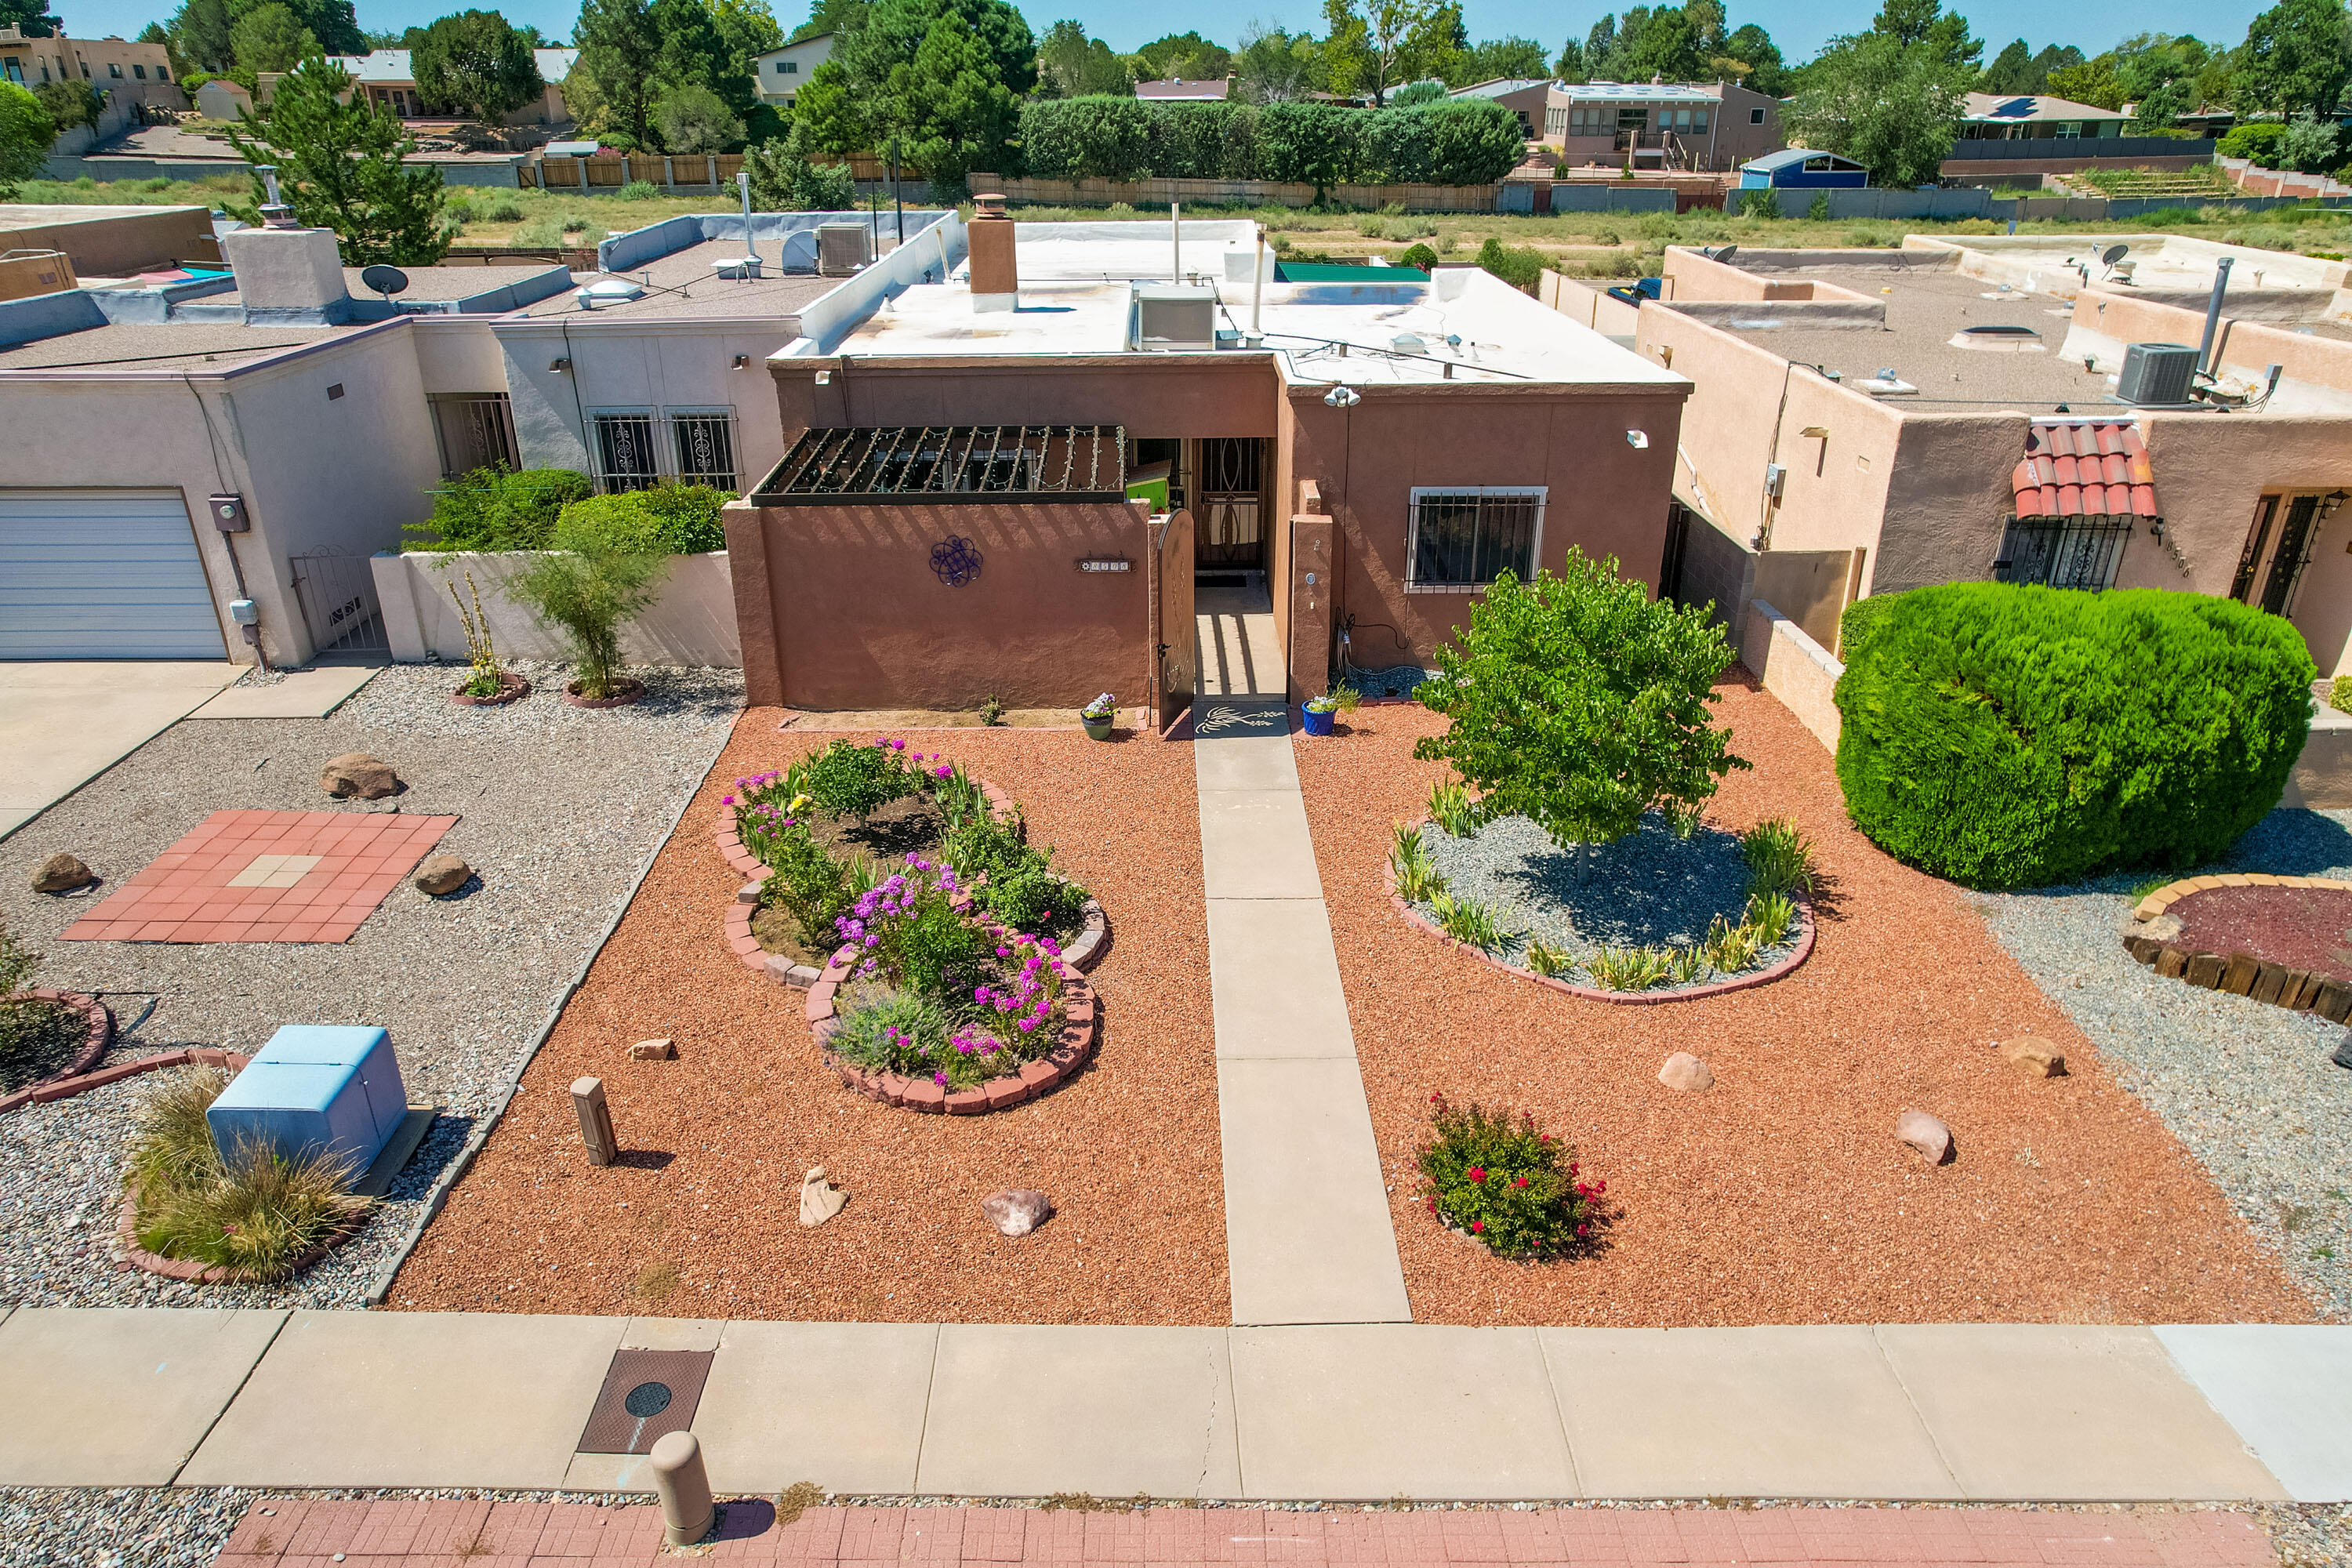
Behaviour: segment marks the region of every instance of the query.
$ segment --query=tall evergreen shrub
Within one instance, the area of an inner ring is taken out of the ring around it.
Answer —
[[[2212,859],[2277,805],[2309,729],[2315,666],[2291,623],[2226,599],[2156,589],[2093,593],[1978,582],[1865,598],[1847,609],[1842,634],[1847,669],[1834,694],[1843,722],[1836,765],[1852,820],[1875,843],[1902,860],[1971,887],[2033,886],[2066,882],[2120,867],[2180,868]]]

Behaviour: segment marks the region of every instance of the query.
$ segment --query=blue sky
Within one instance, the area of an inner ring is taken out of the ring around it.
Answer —
[[[2241,41],[2257,6],[2196,4],[2189,0],[2138,0],[2131,5],[2069,11],[2028,0],[1979,0],[1961,6],[1991,54],[2014,37],[2024,37],[2037,48],[2047,43],[2074,43],[2095,54],[2127,33],[2145,29],[2191,33],[2224,44]],[[1129,50],[1164,33],[1193,28],[1229,44],[1254,18],[1300,29],[1318,26],[1320,0],[1192,0],[1191,4],[1144,5],[1113,0],[1015,0],[1038,31],[1063,16],[1074,16],[1118,49]],[[1753,21],[1765,26],[1792,61],[1811,53],[1829,36],[1865,26],[1877,0],[1841,0],[1829,5],[1780,0],[1748,5],[1730,0],[1733,26]],[[1474,38],[1521,34],[1554,48],[1571,30],[1580,37],[1604,11],[1599,5],[1563,7],[1538,0],[1465,0],[1466,22]],[[63,0],[61,9],[70,33],[132,36],[150,20],[163,19],[173,7],[163,0]],[[394,31],[461,7],[461,0],[357,0],[362,26]],[[577,0],[509,0],[502,9],[511,21],[536,23],[551,36],[566,36],[578,14]],[[779,17],[789,28],[805,17],[805,0],[779,0]],[[2047,32],[2054,20],[2066,30]]]

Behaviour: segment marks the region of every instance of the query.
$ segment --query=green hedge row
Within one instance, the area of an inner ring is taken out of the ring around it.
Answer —
[[[1516,114],[1491,100],[1450,101],[1425,107],[1366,110],[1318,104],[1169,103],[1108,96],[1030,100],[1022,108],[1021,131],[1026,171],[1033,177],[1055,180],[1170,178],[1253,179],[1304,183],[1484,184],[1502,179],[1524,156],[1524,137]]]
[[[1842,627],[1846,668],[1834,695],[1843,723],[1835,763],[1851,817],[1867,837],[1898,858],[1972,887],[2048,886],[2124,867],[2184,868],[2211,860],[2277,805],[2309,729],[2315,667],[2292,623],[2227,599],[2153,589],[2089,593],[1978,582],[1863,598],[1848,608]]]

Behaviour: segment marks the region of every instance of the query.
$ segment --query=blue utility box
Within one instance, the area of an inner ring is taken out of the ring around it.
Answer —
[[[278,1030],[210,1107],[206,1116],[215,1143],[226,1156],[241,1142],[265,1142],[287,1159],[320,1150],[349,1163],[354,1177],[367,1170],[406,1115],[406,1097],[387,1030],[374,1026],[288,1026]]]

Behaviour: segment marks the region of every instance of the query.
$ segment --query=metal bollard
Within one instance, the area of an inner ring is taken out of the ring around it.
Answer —
[[[571,1090],[578,1115],[584,1144],[592,1164],[609,1167],[618,1157],[617,1144],[601,1079],[592,1076],[576,1079]]]
[[[668,1433],[656,1441],[650,1454],[655,1486],[664,1514],[666,1541],[672,1547],[686,1547],[702,1539],[712,1528],[716,1510],[698,1439],[689,1430]]]

